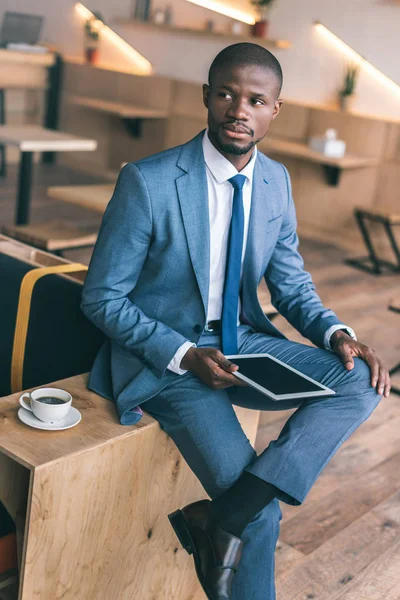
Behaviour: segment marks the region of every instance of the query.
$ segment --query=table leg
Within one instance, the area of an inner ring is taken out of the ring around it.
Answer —
[[[46,100],[46,109],[44,123],[44,127],[49,129],[56,130],[59,126],[59,114],[61,90],[62,78],[63,63],[61,55],[57,54],[55,64],[48,69],[48,82],[49,86],[47,91]],[[53,164],[55,161],[56,152],[44,152],[42,156],[42,162],[45,164]]]
[[[33,160],[33,152],[21,152],[21,155],[19,171],[19,185],[17,195],[16,225],[26,225],[29,221],[29,217],[31,198],[32,172]]]
[[[0,176],[6,176],[6,145],[0,145]],[[0,123],[1,125],[5,124],[5,90],[0,88]]]

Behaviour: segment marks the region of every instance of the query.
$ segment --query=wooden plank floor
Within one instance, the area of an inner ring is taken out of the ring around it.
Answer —
[[[391,395],[388,399],[384,399],[372,415],[339,450],[319,478],[302,506],[293,508],[282,503],[283,517],[276,556],[277,600],[400,600],[400,396]],[[400,315],[387,310],[389,301],[400,294],[400,275],[375,277],[344,265],[345,251],[331,245],[304,239],[299,246],[307,269],[311,272],[318,291],[326,306],[335,310],[340,318],[355,329],[359,339],[374,348],[389,368],[400,361]],[[45,198],[45,189],[50,185],[102,183],[104,179],[83,175],[62,167],[39,167],[36,171],[32,216],[34,222],[62,218],[80,223],[95,224],[100,218],[91,211]],[[292,411],[262,413],[256,447],[258,454],[277,436]],[[16,169],[11,167],[6,181],[0,179],[0,224],[13,222]],[[309,344],[279,315],[274,322],[290,339]],[[67,257],[87,263],[90,258],[90,250],[68,252]],[[259,296],[268,301],[268,291],[262,285]]]

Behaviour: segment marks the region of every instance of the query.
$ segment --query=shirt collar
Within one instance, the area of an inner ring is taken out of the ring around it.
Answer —
[[[208,138],[208,128],[204,134],[202,143],[205,162],[212,175],[218,183],[223,183],[232,177],[238,174],[239,172],[230,161],[223,156],[214,146]],[[252,183],[254,168],[257,155],[257,149],[255,145],[253,154],[251,159],[244,169],[240,170],[240,174],[246,176],[248,180]]]

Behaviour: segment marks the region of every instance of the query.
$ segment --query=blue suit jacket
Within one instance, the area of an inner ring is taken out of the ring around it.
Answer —
[[[180,345],[187,340],[197,343],[206,320],[209,280],[209,227],[207,183],[201,133],[188,143],[123,167],[119,176],[113,196],[105,212],[83,290],[82,311],[108,338],[94,362],[89,381],[89,389],[115,401],[121,424],[129,425],[138,421],[142,414],[139,404],[159,393],[176,375],[166,368]],[[258,152],[254,173],[249,231],[243,271],[243,310],[246,319],[257,331],[276,336],[285,337],[264,315],[257,297],[257,289],[263,275],[270,291],[273,305],[301,334],[322,348],[324,333],[331,325],[341,323],[335,314],[323,306],[310,276],[304,269],[303,260],[299,254],[295,212],[289,176],[285,167]]]

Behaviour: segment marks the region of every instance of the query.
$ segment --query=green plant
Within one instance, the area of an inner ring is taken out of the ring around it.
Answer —
[[[99,12],[94,12],[90,18],[86,20],[84,28],[85,28],[85,33],[87,37],[95,41],[98,41],[100,37],[100,32],[103,26],[104,26],[104,22],[102,16]]]
[[[344,81],[344,86],[340,92],[340,96],[349,96],[354,93],[358,78],[360,67],[359,63],[349,63],[346,69]]]

